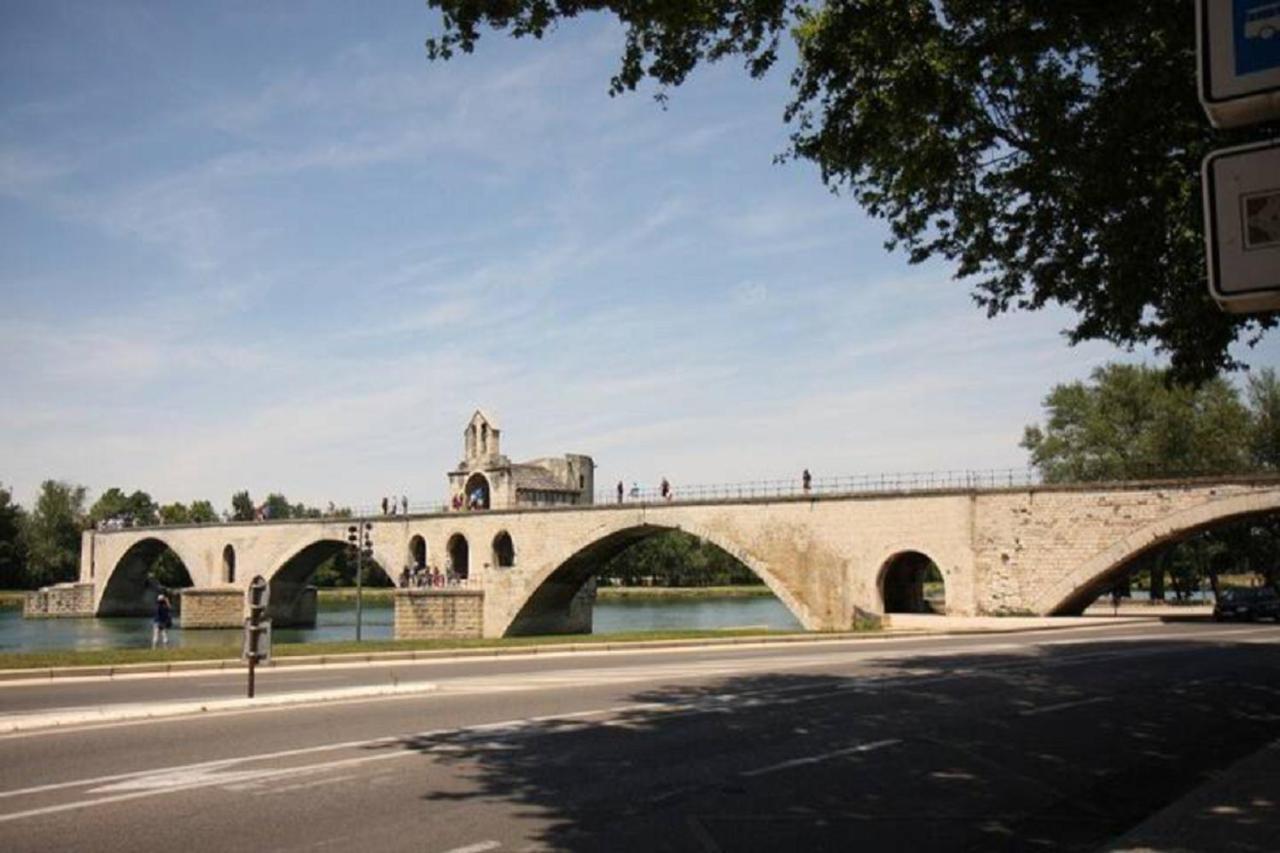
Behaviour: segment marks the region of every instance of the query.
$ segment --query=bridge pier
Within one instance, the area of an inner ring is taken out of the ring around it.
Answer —
[[[318,603],[317,587],[309,585],[297,589],[289,585],[281,584],[279,589],[273,585],[268,607],[268,615],[275,627],[315,627],[317,621]]]
[[[408,639],[479,638],[483,636],[484,590],[471,588],[411,588],[395,590],[394,639]]]
[[[237,587],[215,587],[201,589],[191,588],[182,590],[179,595],[182,605],[180,624],[183,629],[229,628],[242,627],[244,616],[244,593]]]

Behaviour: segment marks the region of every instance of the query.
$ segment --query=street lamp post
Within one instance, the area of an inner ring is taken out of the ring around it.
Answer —
[[[373,525],[368,521],[355,525],[348,526],[348,538],[349,548],[354,554],[356,561],[356,633],[355,638],[358,643],[362,640],[362,587],[363,561],[365,557],[372,558],[371,530]]]

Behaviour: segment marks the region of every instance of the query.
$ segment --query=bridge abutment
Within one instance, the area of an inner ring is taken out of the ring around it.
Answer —
[[[69,582],[45,587],[27,593],[24,603],[23,614],[24,618],[78,618],[94,616],[94,587],[93,583]]]

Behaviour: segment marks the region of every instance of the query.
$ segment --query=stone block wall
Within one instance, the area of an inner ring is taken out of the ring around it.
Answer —
[[[1173,488],[1166,485],[1122,489],[1051,488],[978,495],[973,544],[975,559],[978,612],[989,614],[1043,612],[1046,593],[1077,569],[1127,536],[1181,512],[1253,492],[1249,486],[1226,484],[1212,488]]]
[[[94,613],[94,584],[70,582],[51,586],[27,593],[24,603],[24,618],[69,618],[92,617]]]
[[[222,587],[199,589],[194,588],[183,590],[180,594],[182,605],[180,625],[185,629],[222,628],[236,628],[242,626],[245,613],[245,595],[238,587]]]
[[[445,589],[397,589],[395,595],[394,622],[394,639],[480,638],[483,630],[484,592],[479,589]]]

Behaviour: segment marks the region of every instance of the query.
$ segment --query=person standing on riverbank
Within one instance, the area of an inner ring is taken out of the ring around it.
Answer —
[[[157,598],[156,613],[153,620],[153,630],[151,648],[155,649],[158,643],[164,647],[168,648],[168,631],[172,626],[172,611],[170,603],[165,594],[161,593]]]
[[[617,503],[623,503],[624,492],[624,488],[623,481],[619,480],[617,484],[616,490],[617,496]]]

